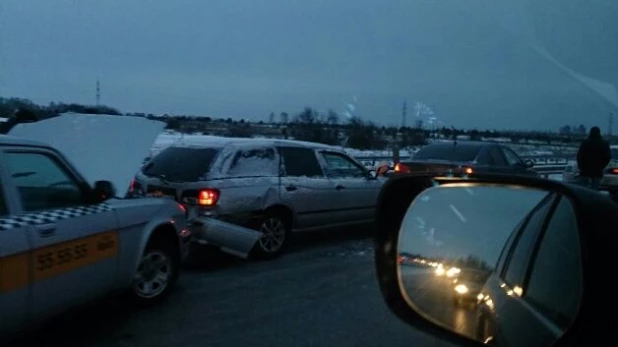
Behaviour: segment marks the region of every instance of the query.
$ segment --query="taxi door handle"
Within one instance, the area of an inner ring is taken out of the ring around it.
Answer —
[[[54,224],[45,224],[43,225],[36,225],[35,227],[41,237],[46,237],[54,235],[56,230],[56,225]]]

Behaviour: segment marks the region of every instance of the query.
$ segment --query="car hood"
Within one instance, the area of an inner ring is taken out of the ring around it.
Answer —
[[[157,137],[165,127],[165,123],[140,117],[80,114],[70,113],[32,123],[19,124],[9,131],[9,135],[46,143],[60,151],[74,166],[91,185],[97,180],[106,180],[112,182],[116,188],[118,196],[124,196],[132,179],[140,167],[144,158],[148,156],[151,148]]]

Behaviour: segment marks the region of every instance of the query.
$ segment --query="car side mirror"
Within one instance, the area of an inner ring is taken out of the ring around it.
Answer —
[[[526,159],[522,161],[522,166],[525,168],[532,168],[535,164],[533,160],[530,159]]]
[[[377,172],[374,170],[369,170],[368,173],[368,178],[371,179],[376,179],[377,177]]]
[[[376,261],[377,275],[383,297],[390,309],[405,322],[439,339],[458,345],[531,345],[548,347],[562,337],[573,338],[576,333],[565,335],[568,331],[582,329],[584,320],[591,319],[609,328],[609,323],[603,323],[600,316],[584,313],[606,300],[594,297],[594,291],[604,286],[601,274],[587,282],[583,292],[584,280],[598,271],[595,267],[600,261],[610,261],[604,268],[610,271],[611,247],[601,240],[609,230],[608,218],[618,223],[618,207],[606,196],[558,182],[529,177],[487,175],[473,178],[453,178],[424,175],[391,179],[383,186],[377,205]],[[547,321],[552,323],[552,334],[546,333]],[[593,254],[595,258],[593,263],[581,254]],[[605,255],[591,247],[601,247]]]
[[[389,165],[380,165],[377,169],[377,176],[383,176],[387,173],[390,168]]]
[[[112,182],[103,180],[94,182],[93,192],[96,201],[102,202],[116,196],[116,190]]]

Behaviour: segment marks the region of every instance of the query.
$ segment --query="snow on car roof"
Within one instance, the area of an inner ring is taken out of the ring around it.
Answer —
[[[7,135],[0,135],[0,145],[4,145],[27,146],[31,146],[51,148],[51,146],[45,143],[37,141],[27,139],[15,136]]]
[[[243,138],[225,137],[206,135],[181,135],[164,133],[159,135],[155,143],[155,147],[165,147],[169,146],[182,147],[224,147],[231,144],[238,145],[279,145],[300,146],[320,149],[324,149],[342,151],[337,147],[304,141],[290,140],[259,138]]]

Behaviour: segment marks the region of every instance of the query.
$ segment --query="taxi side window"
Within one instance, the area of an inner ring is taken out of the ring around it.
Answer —
[[[83,198],[79,185],[76,181],[57,160],[47,154],[36,152],[9,152],[4,155],[5,163],[20,197],[24,211],[29,212],[50,209],[79,206],[83,204]]]

